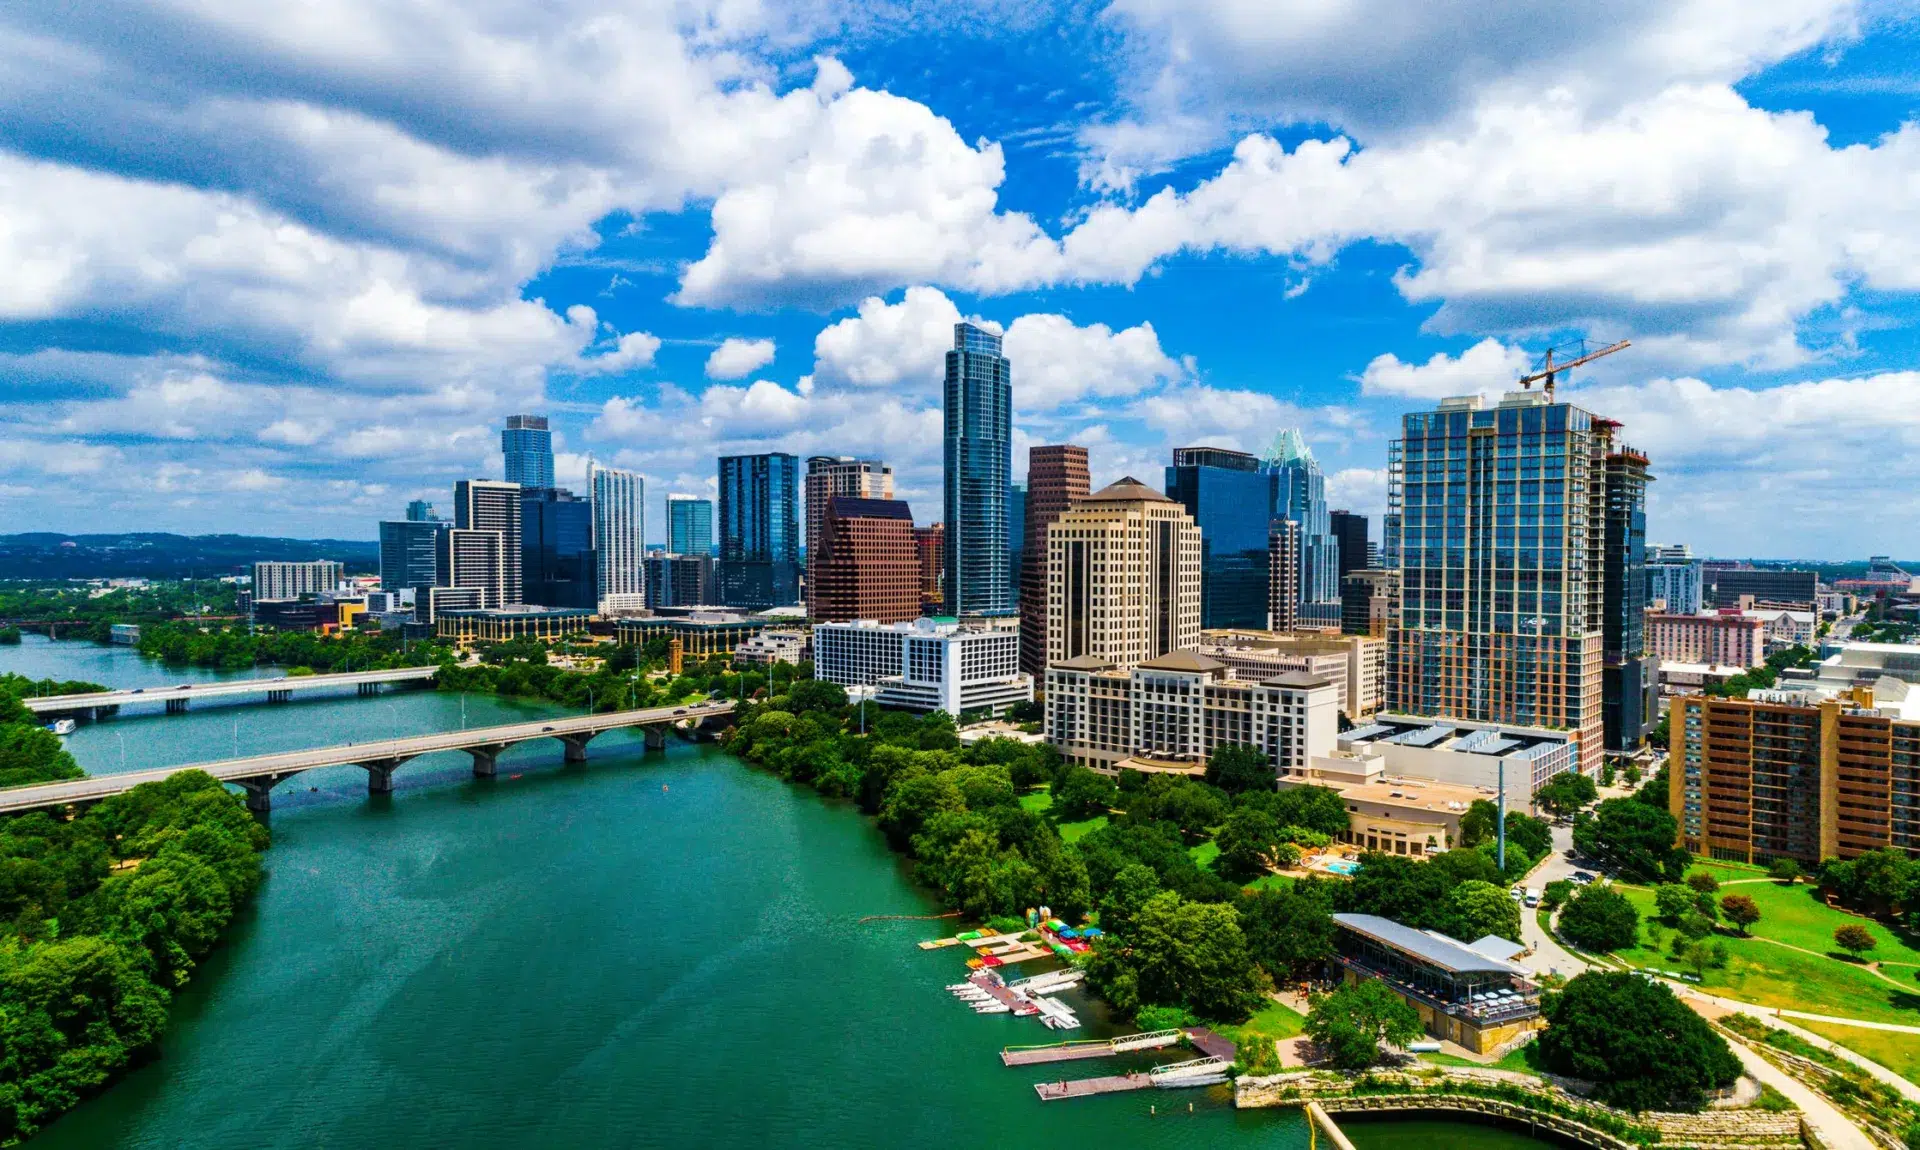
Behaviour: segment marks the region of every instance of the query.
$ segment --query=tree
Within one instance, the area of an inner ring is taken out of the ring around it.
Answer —
[[[1719,899],[1723,917],[1744,936],[1750,933],[1749,928],[1761,919],[1761,912],[1757,903],[1749,896],[1741,894],[1728,894]]]
[[[1623,895],[1606,886],[1586,886],[1569,901],[1558,920],[1558,930],[1574,945],[1592,952],[1603,953],[1632,946],[1638,941],[1638,916],[1631,902]]]
[[[1418,929],[1438,928],[1448,895],[1455,883],[1437,863],[1424,863],[1402,856],[1369,852],[1362,856],[1360,869],[1350,881],[1335,889],[1334,903],[1340,911],[1378,915]]]
[[[1107,933],[1124,937],[1131,933],[1134,921],[1141,907],[1162,890],[1157,874],[1149,867],[1139,863],[1130,863],[1118,871],[1106,887],[1100,903],[1100,922]]]
[[[1802,871],[1796,860],[1786,857],[1781,857],[1773,860],[1769,867],[1768,873],[1770,878],[1790,884],[1794,883],[1801,877]]]
[[[1216,838],[1220,853],[1215,862],[1215,869],[1225,877],[1238,881],[1247,881],[1267,872],[1271,860],[1281,845],[1280,830],[1270,815],[1257,809],[1240,807],[1230,813]]]
[[[848,697],[843,687],[830,681],[814,679],[804,679],[792,684],[787,691],[788,707],[795,712],[820,711],[840,714],[848,707]]]
[[[1245,893],[1236,906],[1251,956],[1277,981],[1297,975],[1321,964],[1334,954],[1335,931],[1330,912],[1330,893],[1326,881],[1308,879],[1281,890],[1258,890]]]
[[[1305,1024],[1306,1033],[1338,1069],[1361,1070],[1381,1060],[1381,1043],[1404,1047],[1423,1032],[1418,1013],[1406,1000],[1379,981],[1368,979],[1314,998]]]
[[[1629,799],[1613,799],[1600,802],[1592,819],[1576,824],[1573,832],[1574,842],[1581,852],[1611,862],[1625,879],[1638,882],[1675,881],[1684,873],[1691,858],[1685,850],[1675,846],[1679,824],[1667,810]]]
[[[1547,883],[1542,892],[1541,905],[1550,911],[1557,909],[1566,903],[1575,891],[1575,884],[1565,878]]]
[[[1704,871],[1696,871],[1686,876],[1685,885],[1694,891],[1704,894],[1716,893],[1719,888],[1719,882],[1711,873]]]
[[[1532,794],[1535,803],[1557,816],[1566,817],[1598,798],[1598,789],[1593,779],[1575,770],[1556,774]]]
[[[1231,794],[1236,794],[1255,789],[1274,789],[1276,773],[1267,758],[1253,747],[1237,744],[1223,744],[1215,749],[1209,759],[1204,777],[1206,782]]]
[[[1661,919],[1669,925],[1677,925],[1681,919],[1694,908],[1694,895],[1682,884],[1664,883],[1657,886],[1654,891],[1656,912]]]
[[[1221,904],[1186,901],[1171,891],[1164,891],[1148,899],[1138,910],[1124,944],[1102,938],[1088,971],[1098,990],[1123,1011],[1143,1005],[1185,1006],[1203,1017],[1232,1022],[1241,1021],[1262,1003],[1271,984],[1249,952],[1234,908]]]
[[[1596,1083],[1595,1098],[1610,1105],[1635,1110],[1702,1110],[1711,1093],[1731,1085],[1740,1075],[1740,1063],[1720,1037],[1665,986],[1632,973],[1587,971],[1575,977],[1562,992],[1548,996],[1543,1009],[1550,1024],[1537,1041],[1543,1065],[1550,1071]]]
[[[1346,804],[1338,791],[1327,787],[1309,785],[1288,788],[1278,793],[1272,813],[1281,826],[1296,825],[1330,836],[1337,836],[1350,828]]]
[[[1842,949],[1853,955],[1856,959],[1875,948],[1877,941],[1872,933],[1864,927],[1856,924],[1848,924],[1837,928],[1834,932],[1834,942]]]
[[[1520,906],[1503,887],[1481,881],[1467,881],[1458,885],[1448,894],[1442,930],[1461,940],[1470,942],[1492,934],[1516,942],[1521,940]]]
[[[1061,820],[1078,821],[1106,813],[1116,799],[1115,787],[1112,780],[1083,766],[1071,765],[1063,769],[1053,790],[1053,811]]]

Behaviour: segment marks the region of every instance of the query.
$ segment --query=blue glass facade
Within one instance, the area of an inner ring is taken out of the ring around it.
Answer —
[[[403,521],[383,521],[380,525],[380,553],[379,570],[382,589],[390,591],[433,586],[439,582],[437,559],[439,534],[448,525],[434,519],[410,519]]]
[[[1340,624],[1339,548],[1332,532],[1331,516],[1326,500],[1323,474],[1297,429],[1289,429],[1278,437],[1266,463],[1275,475],[1273,516],[1291,520],[1300,526],[1299,577],[1299,621],[1302,625],[1337,628]]]
[[[725,605],[759,609],[800,603],[800,480],[798,456],[782,453],[753,455],[722,457],[719,462],[720,561],[718,575],[720,598]]]
[[[555,483],[554,464],[548,420],[545,416],[516,415],[509,416],[501,435],[506,481],[533,488],[552,488]]]
[[[945,589],[947,610],[959,615],[1010,615],[1017,610],[1009,561],[1009,498],[1011,483],[1011,373],[999,336],[968,323],[955,324],[955,346],[947,353],[944,388],[944,455]]]
[[[714,505],[711,500],[670,496],[667,501],[667,549],[670,554],[708,556],[712,554],[714,539]]]
[[[593,608],[597,607],[596,568],[593,546],[593,504],[561,488],[523,489],[521,496],[521,556],[524,602],[549,607]]]
[[[1195,520],[1201,531],[1201,625],[1205,628],[1265,628],[1269,622],[1269,532],[1273,511],[1275,476],[1264,470],[1258,457],[1211,447],[1176,450],[1173,464],[1166,469],[1166,493]]]

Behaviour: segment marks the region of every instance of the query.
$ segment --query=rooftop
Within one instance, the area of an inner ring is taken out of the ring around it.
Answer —
[[[1209,673],[1225,669],[1225,664],[1194,652],[1182,650],[1169,653],[1139,664],[1141,669],[1202,673]]]
[[[1136,501],[1169,503],[1174,501],[1129,475],[1076,502],[1132,502]]]
[[[1501,958],[1484,953],[1471,946],[1437,932],[1418,930],[1376,915],[1338,913],[1331,916],[1337,925],[1451,973],[1499,973],[1524,977],[1530,974],[1527,970]]]

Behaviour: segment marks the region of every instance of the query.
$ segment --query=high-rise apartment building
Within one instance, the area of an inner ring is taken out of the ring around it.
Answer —
[[[710,554],[676,555],[654,552],[644,558],[645,576],[644,601],[647,608],[708,605],[714,597],[714,559]]]
[[[879,460],[854,458],[850,456],[816,456],[808,458],[805,479],[805,551],[807,608],[809,616],[818,618],[816,589],[819,577],[818,557],[823,545],[828,502],[835,496],[891,501],[894,497],[892,468]]]
[[[1087,449],[1076,444],[1034,446],[1029,449],[1028,479],[1022,524],[1024,536],[1023,552],[1029,561],[1023,562],[1019,591],[1021,670],[1041,680],[1047,662],[1048,578],[1048,527],[1076,502],[1091,493]]]
[[[1275,477],[1255,455],[1216,447],[1177,448],[1166,472],[1166,494],[1182,505],[1201,531],[1202,547],[1201,625],[1208,628],[1260,628],[1268,625],[1270,609],[1270,534],[1272,529]]]
[[[719,461],[720,560],[718,574],[720,597],[725,605],[756,609],[793,605],[800,601],[801,489],[798,458],[785,452],[722,457]]]
[[[924,615],[936,616],[944,613],[944,599],[942,591],[942,582],[944,575],[944,550],[945,536],[943,524],[936,523],[925,527],[914,527],[914,534],[920,577],[921,610]]]
[[[1670,809],[1681,825],[1680,846],[1713,859],[1760,863],[1784,857],[1812,866],[1832,857],[1849,858],[1887,845],[1920,855],[1920,715],[1901,697],[1880,703],[1871,688],[1851,688],[1833,695],[1798,691],[1768,691],[1748,700],[1686,695],[1673,701],[1668,777]]]
[[[340,562],[328,560],[309,561],[262,561],[253,563],[251,597],[252,602],[294,600],[332,590],[344,579],[344,567]]]
[[[506,482],[534,488],[549,488],[555,486],[554,460],[548,418],[541,415],[508,415],[501,437]]]
[[[1076,503],[1048,527],[1048,665],[1084,657],[1127,668],[1196,644],[1200,628],[1200,530],[1179,504],[1128,476]]]
[[[1581,770],[1597,770],[1605,743],[1603,692],[1608,608],[1606,552],[1631,541],[1632,531],[1609,530],[1608,515],[1634,503],[1633,493],[1611,494],[1611,483],[1644,484],[1644,459],[1609,471],[1609,456],[1628,452],[1615,446],[1616,424],[1535,391],[1518,391],[1490,406],[1477,396],[1443,400],[1434,411],[1409,413],[1390,452],[1388,552],[1402,572],[1400,617],[1389,637],[1390,710],[1411,714],[1570,729],[1579,733]],[[1632,638],[1624,632],[1618,641],[1624,658]],[[1610,604],[1616,613],[1629,609],[1622,601]]]
[[[633,472],[595,466],[590,466],[588,480],[592,504],[592,547],[595,567],[596,603],[618,597],[644,596],[645,592],[645,486],[643,477]],[[613,601],[634,602],[631,598]]]
[[[809,615],[819,621],[873,620],[882,623],[907,622],[919,618],[921,603],[920,565],[910,508],[902,501],[837,494],[828,496],[823,512],[818,554],[809,560]]]
[[[1340,593],[1337,545],[1333,536],[1322,471],[1297,428],[1289,428],[1277,436],[1265,463],[1275,476],[1273,517],[1292,520],[1300,526],[1299,613],[1301,625],[1332,629],[1340,626]]]
[[[521,488],[518,483],[487,480],[461,480],[456,483],[454,529],[466,532],[496,532],[501,537],[495,552],[498,571],[488,589],[488,608],[523,603],[522,528]],[[454,554],[467,553],[470,559],[460,570],[469,573],[477,569],[479,544],[467,540]],[[451,586],[473,586],[477,584],[450,578],[451,570],[443,564],[442,577]]]
[[[1760,666],[1765,660],[1765,622],[1758,618],[1748,618],[1738,614],[1702,615],[1652,614],[1647,617],[1648,649],[1657,660],[1748,668]]]
[[[413,500],[408,503],[406,510],[406,522],[427,522],[438,521],[433,504],[423,500]]]
[[[1371,566],[1368,518],[1345,510],[1332,510],[1329,515],[1331,532],[1335,541],[1338,577],[1344,585],[1345,577],[1357,570],[1362,570]]]
[[[1673,615],[1697,615],[1704,609],[1703,563],[1699,560],[1686,557],[1673,558],[1657,557],[1658,552],[1651,548],[1646,568],[1648,588],[1647,597],[1650,605],[1657,601],[1664,605],[1660,610]]]
[[[669,494],[666,501],[667,523],[667,549],[671,554],[712,556],[714,545],[714,505],[712,500],[685,494]]]
[[[963,321],[955,325],[954,348],[947,352],[944,388],[944,523],[946,530],[946,570],[944,585],[948,611],[959,616],[1011,615],[1016,609],[1009,569],[1007,505],[1011,478],[1011,387],[1009,362],[1002,353],[1002,337]]]
[[[1645,487],[1650,481],[1647,456],[1613,439],[1619,425],[1606,421],[1596,421],[1607,436],[1602,487],[1592,498],[1602,527],[1601,550],[1603,660],[1603,737],[1608,751],[1627,753],[1641,749],[1658,716],[1658,661],[1648,656],[1645,639],[1647,579],[1645,569]]]
[[[1267,583],[1266,628],[1278,632],[1292,632],[1302,625],[1301,577],[1302,539],[1300,524],[1290,519],[1275,519],[1271,521],[1266,552],[1268,575]]]
[[[380,561],[379,570],[382,589],[389,591],[432,586],[438,582],[437,554],[439,533],[448,525],[436,520],[410,518],[403,521],[384,521],[380,523]]]
[[[438,534],[437,574],[442,587],[460,589],[479,596],[474,606],[483,609],[493,609],[508,605],[508,555],[516,568],[519,564],[518,547],[508,548],[503,531],[452,527]],[[429,595],[429,621],[447,601]]]
[[[521,559],[522,601],[540,606],[594,609],[598,602],[594,545],[594,505],[566,489],[549,488],[521,488]]]
[[[1342,630],[1345,634],[1372,636],[1384,639],[1391,628],[1399,605],[1400,573],[1394,569],[1373,567],[1357,570],[1346,576],[1342,583]]]

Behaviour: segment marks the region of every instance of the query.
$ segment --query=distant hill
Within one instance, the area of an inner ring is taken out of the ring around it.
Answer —
[[[0,535],[0,579],[152,578],[213,577],[245,573],[253,561],[331,559],[341,561],[350,573],[373,572],[378,566],[378,543],[371,541],[261,537],[228,534],[191,536],[162,533],[137,533],[69,535],[45,532]]]

